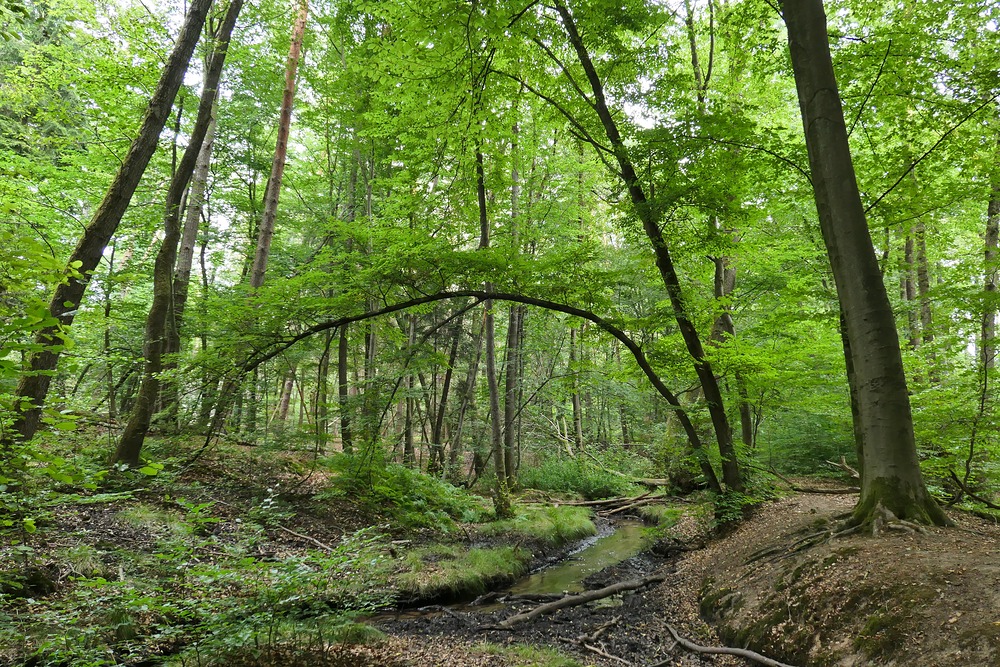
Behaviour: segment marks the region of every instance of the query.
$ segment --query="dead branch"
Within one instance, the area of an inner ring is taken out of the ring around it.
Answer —
[[[668,624],[667,628],[675,641],[684,648],[689,651],[701,654],[717,654],[732,655],[751,660],[767,667],[794,667],[747,649],[724,647],[708,647],[697,644],[679,635],[675,628]],[[665,667],[673,662],[672,658],[649,665],[649,667]]]
[[[540,616],[554,612],[564,608],[581,605],[593,601],[609,597],[618,593],[639,589],[654,583],[660,583],[666,579],[665,573],[632,580],[621,582],[599,589],[565,597],[539,606],[527,612],[517,614],[497,624],[493,629],[509,630],[527,621],[532,620]]]
[[[835,495],[853,493],[860,493],[860,487],[850,487],[829,489],[814,487],[803,487],[794,483],[793,481],[770,467],[767,472],[777,477],[787,484],[791,490],[802,493],[825,494],[833,494]],[[832,465],[838,465],[828,461],[826,462]],[[849,469],[853,470],[848,466]]]
[[[842,455],[839,462],[835,462],[827,460],[826,463],[831,466],[844,472],[851,476],[852,479],[860,480],[860,472],[846,463],[846,458]]]
[[[954,470],[950,470],[950,475],[954,482],[960,487],[963,492],[974,500],[986,506],[987,508],[995,510],[1000,510],[1000,506],[997,505],[977,495],[970,491],[966,484],[962,482],[960,478],[956,474]]]
[[[586,501],[553,501],[552,505],[583,506],[589,506],[612,505],[637,501],[645,498],[651,495],[652,490],[638,496],[632,497],[620,497],[603,499]]]
[[[603,516],[612,516],[612,515],[662,500],[662,497],[658,497],[654,498],[646,498],[612,509],[597,512]]]

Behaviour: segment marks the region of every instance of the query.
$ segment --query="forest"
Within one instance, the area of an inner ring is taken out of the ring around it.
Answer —
[[[1000,538],[1000,408],[995,397],[1000,229],[1000,6],[988,0],[424,0],[162,0],[0,0],[0,665],[525,665],[991,665],[1000,660],[1000,574],[992,564]],[[595,562],[544,589],[534,578]]]

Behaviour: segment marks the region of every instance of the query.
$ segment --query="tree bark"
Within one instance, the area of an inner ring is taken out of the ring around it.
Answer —
[[[11,431],[24,440],[31,439],[37,431],[52,376],[63,348],[63,339],[79,308],[91,276],[101,259],[106,245],[116,230],[155,149],[205,21],[212,0],[193,0],[180,33],[149,103],[138,135],[133,142],[115,178],[67,263],[67,279],[56,287],[48,310],[55,322],[40,330],[35,339],[40,349],[31,355],[28,371],[22,375],[15,393],[14,409],[18,412]]]
[[[452,328],[452,333],[447,365],[442,385],[441,396],[439,401],[431,434],[431,455],[428,470],[429,474],[439,474],[445,470],[444,443],[444,432],[446,413],[455,366],[457,360],[462,331],[463,314],[458,314]]]
[[[206,75],[196,120],[188,145],[173,175],[166,199],[164,219],[165,236],[155,257],[153,275],[153,299],[146,319],[144,339],[144,367],[142,379],[133,412],[121,436],[113,460],[137,467],[142,446],[150,425],[159,393],[161,381],[159,375],[163,368],[163,357],[167,344],[168,320],[173,316],[173,299],[172,280],[180,235],[180,212],[183,195],[192,174],[210,123],[230,37],[243,4],[243,0],[232,0],[224,20],[215,38],[216,43]]]
[[[272,241],[284,169],[286,164],[287,148],[296,84],[296,74],[300,58],[308,14],[308,0],[299,0],[299,11],[293,27],[291,44],[286,64],[285,83],[279,120],[276,144],[270,175],[265,192],[265,201],[258,230],[257,242],[253,266],[250,275],[250,286],[255,289],[260,288],[264,282],[268,258]]]
[[[353,453],[353,438],[351,424],[351,418],[349,406],[349,390],[348,365],[349,351],[348,326],[344,325],[340,330],[338,346],[338,401],[340,420],[340,430],[342,449],[345,453]]]
[[[602,82],[579,33],[574,19],[563,0],[556,0],[555,5],[570,41],[587,76],[593,95],[592,105],[600,120],[613,150],[620,170],[618,174],[627,189],[634,209],[652,246],[657,267],[665,286],[677,324],[699,379],[711,418],[722,460],[723,480],[729,488],[739,491],[745,489],[720,388],[710,364],[705,355],[700,336],[688,314],[682,288],[667,244],[659,225],[660,217],[655,208],[647,198],[616,122],[607,105]]]
[[[494,492],[494,509],[498,518],[506,518],[511,515],[511,511],[505,464],[501,426],[502,417],[497,376],[495,344],[495,324],[493,311],[494,301],[488,298],[484,303],[485,314],[484,337],[486,360],[486,375],[489,397],[490,429],[490,440],[497,480]],[[479,249],[488,249],[490,244],[490,227],[488,218],[483,155],[481,150],[476,150],[476,181],[480,226],[480,240]],[[483,290],[488,293],[493,292],[493,284],[486,282]]]
[[[1000,177],[991,187],[991,196],[987,210],[987,221],[984,244],[984,290],[986,294],[986,302],[983,313],[981,343],[981,359],[985,368],[991,369],[995,366],[996,346],[995,340],[996,334],[996,317],[997,309],[994,301],[997,290],[998,277],[998,239],[1000,239]]]
[[[918,463],[910,405],[895,323],[871,239],[857,185],[839,93],[831,59],[823,0],[783,0],[782,4],[809,157],[813,188],[822,232],[827,249],[846,326],[846,336],[853,365],[863,452],[862,491],[851,521],[867,525],[880,506],[901,519],[943,525],[950,522],[926,490]]]

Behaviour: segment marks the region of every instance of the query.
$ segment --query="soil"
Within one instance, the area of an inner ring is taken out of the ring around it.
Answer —
[[[949,509],[955,527],[914,532],[887,530],[877,537],[854,535],[826,539],[839,519],[854,506],[855,495],[799,494],[762,506],[725,536],[709,538],[707,517],[688,513],[655,548],[594,575],[585,582],[590,590],[655,573],[667,574],[662,584],[551,614],[506,631],[492,628],[501,620],[535,605],[531,602],[414,610],[379,617],[371,621],[388,635],[385,641],[367,646],[341,646],[334,665],[431,666],[526,665],[526,661],[496,652],[492,646],[530,645],[555,648],[578,659],[582,665],[749,665],[735,657],[694,654],[676,645],[667,629],[669,623],[683,636],[702,645],[746,647],[789,664],[846,667],[868,665],[946,667],[1000,665],[1000,525]],[[388,519],[341,498],[317,501],[312,495],[322,480],[305,483],[289,480],[267,480],[276,498],[298,510],[269,525],[255,558],[280,558],[338,542],[344,534],[372,525],[390,531]],[[120,568],[117,550],[147,551],[169,525],[135,527],[122,519],[122,510],[140,503],[177,510],[161,493],[148,491],[114,504],[73,505],[55,514],[51,541],[36,544],[42,552],[79,543],[95,544],[106,556],[98,568],[110,577]],[[188,487],[190,503],[217,501],[211,512],[219,521],[206,527],[222,547],[238,538],[254,499],[234,478],[232,492],[217,482],[213,489]],[[24,586],[31,595],[46,595],[48,582],[60,589],[72,576],[101,574],[69,570],[53,562],[38,571],[24,572]],[[400,547],[436,536],[407,534]]]
[[[421,657],[400,664],[479,665],[465,650],[471,642],[518,643],[557,647],[588,665],[737,665],[750,664],[734,657],[695,655],[675,645],[665,627],[669,623],[687,638],[704,645],[745,647],[792,665],[847,667],[865,665],[955,667],[1000,665],[1000,563],[995,559],[1000,545],[1000,525],[957,511],[948,511],[955,528],[930,528],[924,533],[890,529],[878,536],[852,535],[827,539],[823,531],[831,531],[856,502],[855,495],[801,494],[762,506],[727,536],[710,540],[705,547],[670,558],[646,552],[587,580],[589,589],[663,570],[670,572],[664,584],[614,599],[563,610],[508,632],[489,629],[499,620],[531,607],[530,602],[479,612],[467,607],[458,612],[400,616],[378,622],[382,630],[424,655],[429,648],[435,659]],[[610,622],[605,632],[592,642],[578,640]],[[699,542],[698,529],[686,530],[689,542]],[[806,536],[819,543],[796,551]]]

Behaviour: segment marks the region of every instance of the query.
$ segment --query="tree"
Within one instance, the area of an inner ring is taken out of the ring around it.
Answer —
[[[859,442],[862,448],[862,492],[851,521],[865,525],[885,509],[900,519],[943,525],[949,521],[928,492],[922,477],[916,451],[911,410],[895,322],[869,232],[850,153],[847,131],[828,42],[826,20],[822,0],[785,0],[782,4],[809,158],[813,189],[822,233],[827,248],[845,324],[845,338],[858,409]]]
[[[28,369],[23,374],[16,391],[15,410],[19,413],[13,428],[22,439],[30,440],[37,431],[52,376],[69,335],[68,330],[80,306],[90,277],[100,261],[107,243],[115,232],[153,153],[196,45],[211,4],[211,0],[193,0],[183,26],[149,103],[139,131],[113,182],[68,260],[65,280],[57,286],[49,306],[49,314],[59,323],[43,328],[36,336],[37,350],[30,357]]]
[[[198,113],[189,143],[173,175],[166,199],[164,215],[165,235],[154,262],[154,292],[145,327],[143,376],[132,414],[120,438],[113,460],[131,466],[137,466],[142,445],[149,428],[160,388],[159,374],[163,369],[163,355],[168,343],[167,331],[174,304],[173,275],[181,232],[180,217],[183,194],[190,180],[211,124],[215,102],[231,34],[243,4],[242,0],[233,0],[215,37],[216,42],[205,77]]]

